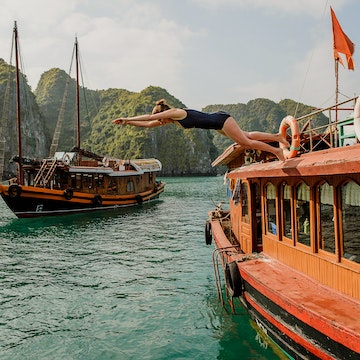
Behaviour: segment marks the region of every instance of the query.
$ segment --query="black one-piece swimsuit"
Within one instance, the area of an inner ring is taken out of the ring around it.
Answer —
[[[195,128],[208,129],[221,130],[225,122],[231,115],[223,111],[220,111],[212,113],[207,113],[195,110],[184,109],[187,113],[187,117],[182,120],[177,121],[182,127],[187,128]]]

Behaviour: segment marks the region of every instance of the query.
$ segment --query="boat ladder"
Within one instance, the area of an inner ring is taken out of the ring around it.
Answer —
[[[221,278],[219,270],[222,266],[225,272],[225,265],[227,262],[227,256],[233,253],[237,255],[240,249],[240,244],[235,244],[237,245],[232,245],[227,247],[219,248],[214,249],[212,256],[212,259],[215,279],[218,296],[219,299],[223,308],[226,310],[221,281]],[[230,305],[232,312],[235,313],[235,310],[232,301],[228,296],[227,291],[226,292],[226,297]]]
[[[56,169],[57,161],[56,159],[44,159],[42,163],[41,167],[34,179],[34,187],[38,187],[41,183],[44,188],[54,173],[55,169]]]

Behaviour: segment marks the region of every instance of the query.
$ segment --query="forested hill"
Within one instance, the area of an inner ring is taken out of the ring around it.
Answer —
[[[171,176],[190,175],[213,175],[217,171],[211,167],[211,163],[232,141],[213,131],[194,129],[185,130],[179,126],[173,125],[150,129],[113,125],[111,120],[118,117],[150,113],[156,101],[163,98],[173,107],[187,107],[181,101],[162,88],[154,86],[150,86],[140,92],[133,92],[123,89],[93,90],[81,88],[80,96],[81,112],[81,147],[102,155],[124,158],[139,158],[156,157],[163,163],[163,175]],[[75,144],[75,82],[62,70],[54,68],[42,74],[37,87],[26,104],[27,108],[37,109],[35,116],[30,113],[26,115],[27,138],[43,138],[42,146],[25,146],[24,156],[33,157],[48,156],[53,134],[60,114],[64,114],[58,151],[69,151]],[[294,114],[296,103],[291,100],[283,100],[279,104],[267,99],[256,99],[244,104],[207,105],[203,110],[211,112],[221,109],[229,112],[238,122],[241,128],[248,131],[254,130],[277,133],[282,118],[288,114]],[[6,88],[5,83],[5,70],[9,72],[9,66],[0,60],[0,100],[4,101]],[[15,120],[15,109],[6,123],[4,132],[13,134]],[[17,153],[13,146],[6,145],[5,168],[7,167],[7,160]],[[312,107],[301,105],[298,110],[298,116],[310,111]],[[15,143],[16,139],[5,141]],[[325,115],[320,121],[326,121]]]

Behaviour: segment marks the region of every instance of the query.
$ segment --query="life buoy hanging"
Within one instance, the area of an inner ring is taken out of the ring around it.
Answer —
[[[356,136],[359,142],[360,140],[360,95],[357,99],[354,109],[354,128]]]
[[[64,158],[63,159],[63,163],[64,161],[65,165],[70,165],[71,161],[70,155],[69,154],[65,154]]]
[[[22,190],[20,186],[15,184],[11,184],[8,189],[8,193],[10,198],[15,198],[20,197]]]
[[[229,296],[232,297],[238,297],[242,294],[243,290],[243,285],[241,275],[236,261],[232,261],[234,262],[228,263],[226,264],[225,269],[225,282],[227,291]]]
[[[285,155],[288,159],[296,157],[297,154],[300,149],[300,132],[298,124],[295,118],[294,117],[289,115],[285,117],[282,121],[280,125],[279,131],[284,138],[286,139],[287,135],[287,129],[290,127],[292,139],[290,148],[291,149],[287,150],[285,145],[281,143],[280,142],[280,147],[285,150],[284,153]]]
[[[109,161],[106,156],[102,159],[102,163],[104,167],[108,167],[109,165]]]
[[[205,226],[205,241],[206,245],[211,245],[212,241],[212,231],[211,224],[209,220],[207,220]]]

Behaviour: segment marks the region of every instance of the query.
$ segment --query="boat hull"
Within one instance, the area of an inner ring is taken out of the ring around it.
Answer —
[[[360,311],[357,301],[345,295],[335,291],[317,282],[305,275],[261,253],[245,254],[238,250],[228,239],[219,221],[212,220],[211,227],[217,253],[221,255],[221,262],[224,272],[227,294],[240,294],[239,298],[247,309],[250,315],[264,332],[289,355],[296,359],[358,359],[360,352],[360,326],[358,322]],[[229,275],[234,274],[234,266],[231,274],[228,269],[232,262],[238,272],[238,279],[233,276],[229,282]]]
[[[117,195],[93,194],[73,191],[69,194],[61,190],[54,190],[29,186],[21,186],[19,191],[15,192],[9,191],[9,185],[0,185],[0,189],[1,195],[5,202],[17,217],[22,218],[63,215],[77,213],[89,212],[136,206],[159,199],[159,195],[164,191],[165,183],[161,183],[153,189],[135,194]]]
[[[292,357],[296,359],[357,359],[360,354],[352,350],[342,344],[331,339],[327,336],[300,319],[290,314],[283,308],[267,297],[262,295],[261,292],[243,280],[245,291],[243,295],[244,302],[250,315],[264,332],[287,353]]]

